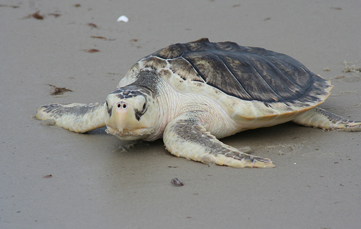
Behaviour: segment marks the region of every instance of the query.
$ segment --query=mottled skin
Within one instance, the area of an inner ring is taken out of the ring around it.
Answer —
[[[311,72],[303,65],[289,56],[259,48],[239,46],[235,43],[229,42],[211,43],[206,38],[194,42],[172,45],[143,58],[132,67],[118,85],[116,90],[108,95],[105,103],[99,105],[73,104],[66,105],[52,104],[40,107],[36,116],[39,120],[54,119],[56,125],[75,132],[83,133],[103,126],[107,126],[107,133],[112,134],[123,140],[132,140],[143,139],[150,142],[162,137],[167,150],[176,156],[206,163],[212,163],[234,167],[253,167],[264,168],[275,167],[269,159],[247,154],[218,140],[245,130],[271,126],[290,121],[307,126],[316,127],[328,130],[361,131],[361,122],[353,122],[316,107],[328,97],[333,86],[328,82]]]

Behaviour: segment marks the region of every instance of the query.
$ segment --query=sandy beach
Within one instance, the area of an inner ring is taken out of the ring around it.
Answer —
[[[174,43],[183,43],[206,37],[212,42],[233,41],[244,46],[256,46],[287,54],[298,60],[315,73],[332,81],[334,88],[331,95],[321,107],[349,119],[361,121],[361,45],[360,38],[361,4],[360,0],[338,1],[261,1],[245,0],[121,1],[109,0],[105,1],[1,0],[0,5],[0,124],[0,228],[314,228],[318,229],[361,228],[361,133],[330,131],[304,127],[291,123],[239,133],[221,141],[237,148],[249,146],[255,155],[271,158],[276,167],[271,169],[237,169],[215,165],[209,166],[173,156],[165,148],[161,139],[154,142],[142,142],[131,147],[125,142],[105,133],[104,128],[85,134],[73,133],[55,126],[45,126],[33,117],[40,105],[51,103],[82,103],[103,102],[132,65],[141,58],[159,49]],[[70,89],[59,96],[51,95],[55,87]],[[181,187],[173,187],[170,182],[175,177],[185,184]],[[122,14],[129,18],[128,22],[116,21]]]

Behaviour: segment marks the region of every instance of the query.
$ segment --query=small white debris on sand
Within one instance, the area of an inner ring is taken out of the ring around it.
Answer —
[[[124,15],[120,16],[117,20],[117,22],[128,22],[129,21],[128,17],[127,17]]]

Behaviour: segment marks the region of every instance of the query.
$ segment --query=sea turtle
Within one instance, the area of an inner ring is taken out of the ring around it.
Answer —
[[[206,163],[212,163],[234,167],[256,167],[263,168],[274,167],[270,159],[247,154],[218,140],[244,130],[273,126],[290,121],[307,126],[317,127],[327,130],[361,131],[361,123],[348,120],[317,107],[327,99],[333,86],[327,81],[312,72],[299,62],[287,55],[256,47],[244,47],[232,42],[222,42],[214,43],[205,38],[193,42],[173,44],[141,59],[135,63],[118,84],[116,89],[108,95],[105,102],[101,104],[81,104],[75,103],[67,105],[55,104],[44,105],[39,108],[36,118],[42,120],[53,119],[56,125],[75,132],[83,133],[106,125],[106,132],[114,135],[123,140],[140,140],[153,141],[163,137],[165,147],[172,155]]]

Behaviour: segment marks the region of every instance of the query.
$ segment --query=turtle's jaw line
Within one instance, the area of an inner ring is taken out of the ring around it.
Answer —
[[[127,129],[121,129],[113,128],[109,126],[107,126],[106,132],[115,136],[122,140],[137,140],[146,138],[149,134],[150,136],[150,132],[147,128],[131,130]]]

